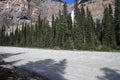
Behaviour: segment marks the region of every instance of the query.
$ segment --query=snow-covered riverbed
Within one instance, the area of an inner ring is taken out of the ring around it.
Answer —
[[[77,51],[58,50],[54,50],[38,49],[26,48],[8,47],[2,47],[1,45],[0,49],[0,53],[6,62],[10,62],[12,65],[26,69],[37,73],[47,77],[48,78],[52,80],[120,80],[120,53],[118,52],[101,52]]]

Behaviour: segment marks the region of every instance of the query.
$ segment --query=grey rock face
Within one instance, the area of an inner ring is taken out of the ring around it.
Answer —
[[[39,16],[40,14],[41,18],[45,18],[50,22],[51,22],[52,16],[53,14],[55,17],[58,16],[59,10],[62,10],[63,9],[63,5],[64,3],[59,0],[4,0],[0,1],[0,29],[2,25],[5,25],[7,27],[23,24],[21,23],[25,22],[29,23],[37,21],[38,16]],[[104,0],[90,0],[95,2],[93,3],[88,2],[82,3],[89,7],[89,11],[90,10],[93,17],[93,19],[100,19],[101,21],[103,13],[104,9],[104,5],[102,4],[106,4],[105,5],[107,4],[102,1]],[[74,9],[74,4],[70,5],[68,5],[68,13],[71,13],[72,9]],[[78,0],[79,2],[82,0]],[[78,7],[81,7],[81,3],[80,6]],[[110,0],[112,1],[114,0]],[[27,21],[26,19],[27,17]],[[114,8],[114,5],[113,6]]]
[[[21,21],[22,21],[26,19],[24,19],[22,17],[24,16],[27,17],[30,21],[35,22],[40,14],[41,18],[47,18],[47,20],[51,21],[51,19],[52,15],[53,15],[57,16],[60,9],[61,11],[62,9],[63,3],[55,0],[6,0],[4,1],[0,1],[0,25],[4,25],[8,26],[11,25],[15,25],[19,24],[20,19]],[[23,19],[22,20],[21,19],[21,18]]]

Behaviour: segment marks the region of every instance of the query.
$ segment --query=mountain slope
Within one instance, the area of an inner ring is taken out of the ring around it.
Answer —
[[[62,10],[63,6],[64,3],[60,0],[3,0],[1,1],[0,2],[0,26],[4,26],[3,25],[7,27],[19,25],[23,22],[25,21],[29,23],[37,21],[38,16],[39,16],[40,14],[41,18],[46,18],[50,23],[51,24],[52,15],[56,16],[54,17],[58,16],[59,10]],[[106,5],[111,4],[114,10],[114,5],[112,1],[114,0],[104,0],[106,1],[98,0],[94,0],[86,1],[86,0],[80,4],[80,8],[81,6],[82,5],[86,7],[84,8],[88,7],[91,12],[92,15],[94,20],[99,19],[101,20],[103,15],[104,9]],[[74,5],[68,5],[68,13],[71,13],[72,10]],[[79,0],[80,3],[81,0]]]
[[[63,2],[61,2],[58,0],[30,0],[30,2],[29,2],[25,0],[7,0],[3,1],[0,1],[0,7],[1,5],[0,14],[1,19],[0,21],[2,25],[7,25],[11,26],[9,25],[19,24],[19,20],[22,19],[23,19],[24,16],[26,16],[28,20],[33,21],[33,22],[36,21],[38,16],[41,15],[42,18],[46,17],[49,21],[51,20],[51,16],[53,15],[57,16],[60,9],[61,10],[62,10]]]

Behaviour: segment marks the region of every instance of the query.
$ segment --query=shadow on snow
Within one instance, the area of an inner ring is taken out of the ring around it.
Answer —
[[[63,75],[64,75],[67,62],[67,61],[68,60],[64,59],[58,62],[54,61],[56,60],[50,59],[45,59],[47,60],[42,60],[34,62],[30,62],[24,65],[18,67],[20,68],[34,73],[40,76],[44,76],[51,80],[68,80],[66,79],[65,79]],[[8,58],[12,56],[20,55],[25,53],[26,52],[23,52],[19,53],[12,53],[14,54],[8,53],[0,53],[0,58],[4,58],[2,59],[7,58]],[[17,61],[8,62],[9,64],[13,64],[18,62],[22,60],[15,60]]]
[[[101,68],[100,70],[104,72],[104,76],[98,76],[96,77],[100,80],[120,80],[120,73],[117,72],[120,70],[116,70],[108,68]]]
[[[38,74],[39,75],[45,76],[46,77],[51,80],[66,80],[63,75],[64,75],[65,71],[64,71],[66,67],[67,62],[66,59],[62,60],[58,62],[57,62],[52,59],[45,59],[47,60],[42,60],[34,62],[30,62],[24,65],[23,65],[19,67],[33,72]]]
[[[5,59],[3,58],[8,58],[12,56],[20,55],[25,53],[26,52],[14,53],[4,53],[0,52],[0,58]]]

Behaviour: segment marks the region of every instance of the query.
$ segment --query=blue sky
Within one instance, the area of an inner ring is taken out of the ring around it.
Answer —
[[[74,3],[75,0],[62,0],[62,1],[67,3],[70,4]]]

